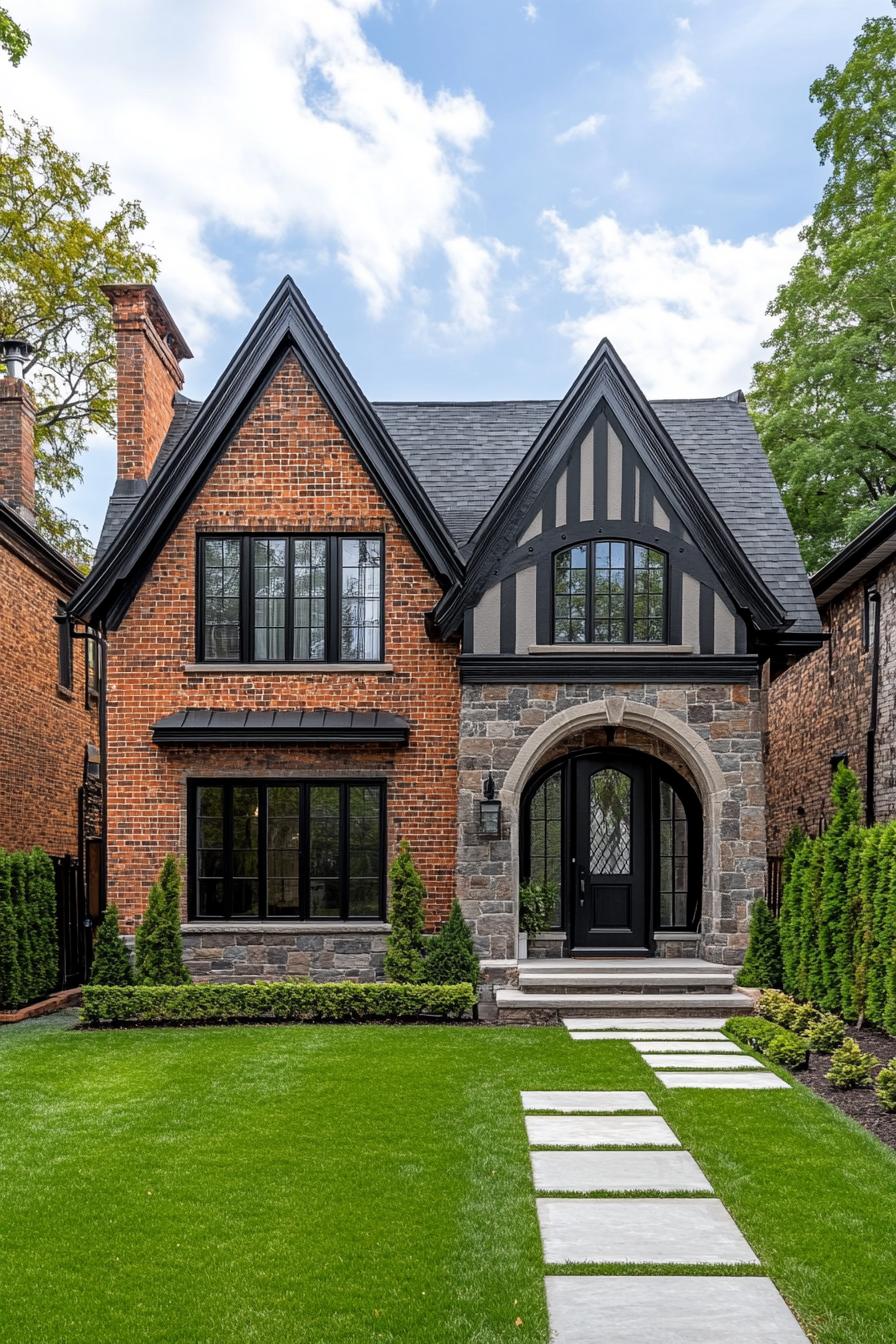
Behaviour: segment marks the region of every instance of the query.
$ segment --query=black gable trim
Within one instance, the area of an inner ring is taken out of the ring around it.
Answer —
[[[555,466],[604,410],[612,414],[626,435],[642,453],[662,492],[667,495],[739,609],[749,611],[758,629],[778,630],[787,622],[784,609],[755,570],[610,343],[604,339],[576,379],[564,399],[549,418],[520,465],[472,536],[466,581],[445,595],[435,609],[435,626],[445,635],[457,630],[463,608],[479,600],[501,558],[514,549],[519,531],[547,486]]]
[[[289,353],[297,357],[431,573],[447,588],[459,584],[464,568],[456,544],[292,279],[284,278],[186,432],[71,603],[74,615],[97,621],[103,619],[113,630],[120,623],[151,565],[192,499],[208,478],[222,452]]]
[[[0,499],[0,535],[8,546],[21,560],[40,572],[57,584],[64,593],[71,594],[84,582],[84,575],[69,559],[38,533],[34,525],[26,520],[4,501]]]

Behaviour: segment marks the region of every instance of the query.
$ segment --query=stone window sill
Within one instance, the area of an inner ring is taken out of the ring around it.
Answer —
[[[65,686],[61,683],[57,683],[56,690],[59,697],[69,701],[74,700],[74,693],[73,688]]]
[[[580,654],[621,655],[631,656],[635,654],[688,655],[693,653],[693,646],[648,643],[632,644],[578,644],[562,643],[546,645],[530,645],[528,650],[529,654],[572,655]]]
[[[357,663],[260,663],[187,663],[183,665],[184,672],[193,675],[221,674],[240,675],[299,675],[340,673],[349,675],[390,673],[394,671],[393,664],[385,662]]]
[[[234,933],[252,933],[263,937],[286,934],[326,934],[349,937],[359,934],[383,934],[391,932],[390,923],[378,921],[341,922],[337,921],[266,921],[206,920],[188,922],[181,924],[181,933],[186,934]]]
[[[696,931],[663,931],[661,930],[654,933],[654,940],[658,942],[663,941],[692,941],[698,939],[699,935]]]

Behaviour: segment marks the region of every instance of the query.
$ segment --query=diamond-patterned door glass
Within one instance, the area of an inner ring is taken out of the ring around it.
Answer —
[[[631,778],[619,770],[607,768],[596,772],[591,776],[590,801],[590,867],[593,875],[613,875],[628,874],[631,870]]]

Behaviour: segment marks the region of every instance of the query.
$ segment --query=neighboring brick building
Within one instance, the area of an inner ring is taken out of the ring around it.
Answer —
[[[55,620],[83,579],[82,573],[38,534],[34,525],[34,409],[27,387],[20,378],[0,377],[0,660],[3,670],[0,700],[0,847],[22,850],[38,844],[55,857],[83,858],[84,839],[100,832],[97,804],[85,803],[85,792],[99,787],[91,779],[99,769],[96,751],[99,741],[98,682],[88,685],[88,664],[85,640],[73,641],[69,627]]]
[[[439,924],[457,893],[481,951],[503,975],[515,957],[520,876],[557,878],[556,946],[579,953],[696,951],[730,964],[742,956],[750,902],[764,887],[765,853],[759,671],[818,645],[819,623],[793,537],[741,396],[650,405],[605,342],[561,402],[375,404],[367,402],[293,283],[284,280],[204,404],[180,395],[186,345],[152,286],[111,288],[119,346],[119,470],[94,569],[71,604],[72,614],[108,635],[108,887],[132,930],[166,851],[187,859],[183,932],[193,974],[228,979],[284,974],[369,977],[380,973],[387,929],[386,869],[400,839],[409,839],[428,891],[428,924]],[[504,812],[491,835],[480,802],[491,778]]]
[[[830,815],[831,769],[844,758],[859,777],[869,821],[896,817],[896,508],[882,515],[810,580],[827,637],[822,647],[770,682],[768,690],[768,730],[766,744],[766,768],[770,853],[779,854],[791,828],[796,825],[814,834],[823,829]]]

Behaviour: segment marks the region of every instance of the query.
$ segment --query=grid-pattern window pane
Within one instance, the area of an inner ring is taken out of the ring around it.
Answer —
[[[594,626],[594,643],[627,643],[626,542],[606,541],[594,543],[594,604],[593,608]]]
[[[232,818],[232,887],[231,912],[233,916],[253,917],[258,915],[259,865],[259,792],[256,787],[241,786],[233,788]]]
[[[584,643],[588,639],[586,613],[587,609],[587,547],[575,546],[560,552],[555,556],[554,569],[554,638],[556,643]]]
[[[282,661],[285,656],[287,541],[283,538],[255,538],[252,545],[254,594],[254,657],[259,660]]]
[[[301,833],[299,788],[295,786],[267,788],[267,914],[272,917],[298,916],[300,909],[300,847]]]
[[[340,828],[340,790],[338,786],[312,786],[309,791],[309,868],[310,918],[333,918],[340,916],[341,908],[339,870]]]
[[[380,539],[362,538],[343,538],[340,542],[340,563],[341,581],[340,604],[340,658],[349,661],[378,661],[381,656],[381,569],[382,547]]]
[[[553,885],[557,894],[556,903],[552,919],[552,927],[560,927],[562,920],[561,905],[562,857],[562,788],[560,771],[555,771],[546,778],[532,796],[529,807],[529,876],[531,880]]]
[[[664,635],[665,591],[665,557],[661,551],[635,544],[633,551],[633,642],[662,642]]]
[[[381,797],[379,788],[366,786],[351,786],[348,790],[349,815],[348,820],[348,893],[349,915],[355,917],[368,916],[375,917],[379,911],[380,896],[381,840]]]
[[[324,661],[326,655],[327,540],[322,538],[297,538],[294,542],[293,570],[294,578],[294,640],[293,657],[300,661]]]
[[[240,653],[241,545],[239,538],[215,537],[203,541],[203,582],[204,602],[203,621],[205,658],[210,660],[239,661]]]
[[[688,920],[688,833],[687,818],[683,802],[671,784],[661,780],[659,791],[660,805],[659,831],[660,893],[660,923],[664,928],[686,928]]]
[[[197,789],[195,851],[197,895],[197,912],[200,917],[220,917],[226,913],[224,885],[225,863],[224,812],[224,788],[211,786]]]

